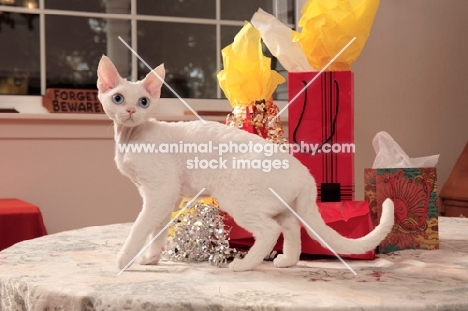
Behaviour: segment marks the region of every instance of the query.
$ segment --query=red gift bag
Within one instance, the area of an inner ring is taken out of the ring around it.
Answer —
[[[336,202],[318,203],[318,208],[326,224],[342,235],[349,238],[359,238],[364,236],[374,229],[371,217],[368,203],[364,201],[344,201],[342,202]],[[248,248],[253,245],[254,241],[253,236],[242,228],[238,226],[230,216],[226,214],[224,217],[224,223],[227,228],[232,227],[230,234],[230,246],[240,248]],[[303,254],[320,255],[327,255],[334,256],[330,250],[321,246],[316,240],[310,237],[304,228],[301,228],[301,245]],[[375,257],[375,249],[362,254],[346,254],[341,256],[345,258],[373,260]],[[281,235],[273,250],[282,251],[283,247],[283,239]]]
[[[315,178],[318,189],[318,196],[321,201],[327,201],[354,200],[354,122],[353,99],[353,73],[349,71],[338,71],[334,72],[324,72],[308,86],[309,82],[319,73],[315,72],[306,72],[288,73],[288,95],[290,104],[288,108],[289,121],[288,125],[289,139],[290,144],[295,144],[299,146],[291,150],[294,156],[304,164]],[[338,189],[338,199],[329,191]],[[332,199],[324,197],[332,195]],[[310,143],[316,150],[311,148]]]

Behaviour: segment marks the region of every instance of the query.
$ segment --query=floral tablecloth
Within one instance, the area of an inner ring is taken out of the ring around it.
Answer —
[[[237,273],[225,268],[214,267],[207,263],[195,263],[163,262],[157,266],[133,266],[117,277],[116,255],[130,230],[130,223],[87,228],[55,234],[19,243],[0,253],[0,310],[225,310],[468,310],[468,219],[440,217],[440,249],[432,251],[416,250],[407,250],[380,256],[374,261],[346,261],[358,272],[356,277],[337,260],[301,261],[295,268],[281,269],[275,268],[271,262],[265,262],[254,271]]]

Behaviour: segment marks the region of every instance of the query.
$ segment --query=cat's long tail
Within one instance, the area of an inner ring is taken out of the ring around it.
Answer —
[[[361,254],[373,249],[389,234],[394,224],[394,205],[392,199],[386,199],[383,204],[381,217],[379,225],[372,231],[365,236],[357,239],[352,239],[344,237],[328,226],[326,224],[316,206],[316,198],[310,192],[310,188],[306,193],[305,188],[297,199],[297,212],[318,235],[336,252],[340,254]],[[322,244],[326,249],[326,247],[313,233],[307,229],[309,236]]]

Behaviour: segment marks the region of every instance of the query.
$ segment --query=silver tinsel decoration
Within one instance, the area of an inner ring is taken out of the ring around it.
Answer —
[[[189,262],[196,262],[209,261],[211,265],[220,267],[225,265],[231,260],[237,257],[243,258],[245,253],[229,247],[229,233],[232,228],[225,228],[223,217],[217,207],[213,205],[199,201],[193,203],[187,207],[187,212],[181,214],[172,221],[165,249],[162,255],[165,260]]]

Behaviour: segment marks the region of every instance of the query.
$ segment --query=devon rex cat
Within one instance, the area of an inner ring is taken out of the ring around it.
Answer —
[[[390,231],[394,222],[393,202],[389,199],[385,200],[380,224],[370,234],[358,239],[349,239],[342,236],[325,224],[316,206],[317,189],[314,179],[298,160],[286,152],[267,153],[257,151],[263,147],[266,151],[272,144],[253,134],[215,122],[163,122],[153,119],[166,72],[162,64],[140,81],[130,82],[122,78],[109,58],[103,55],[98,68],[98,80],[99,98],[106,113],[114,122],[116,144],[152,144],[159,146],[166,144],[206,144],[210,142],[215,146],[229,143],[231,147],[235,145],[248,144],[255,145],[257,152],[241,152],[237,150],[220,155],[218,151],[191,153],[150,153],[122,152],[116,147],[115,159],[118,169],[135,183],[143,199],[143,206],[118,257],[118,267],[122,269],[133,259],[149,239],[162,229],[169,221],[174,206],[181,196],[192,198],[203,188],[218,201],[220,209],[230,214],[238,224],[253,234],[256,241],[244,259],[235,259],[229,266],[233,271],[244,271],[253,269],[270,253],[281,232],[284,237],[284,252],[273,261],[276,267],[293,267],[298,261],[301,250],[299,221],[269,189],[270,187],[309,224],[336,252],[344,254],[363,253],[376,247]],[[168,233],[164,231],[138,260],[142,264],[157,264]],[[202,169],[192,165],[195,158],[212,162],[212,168]],[[232,168],[240,160],[253,164],[250,169]]]

